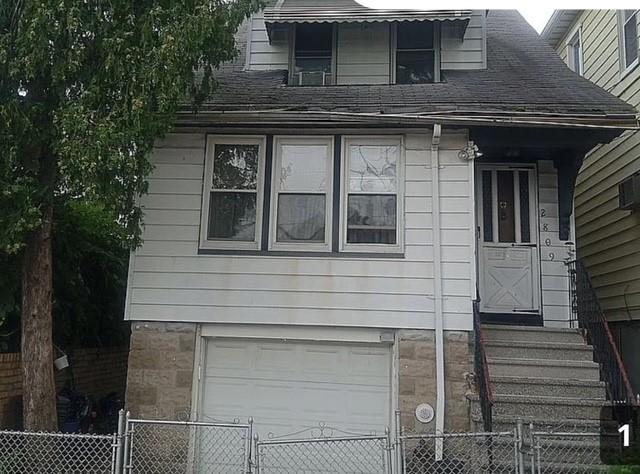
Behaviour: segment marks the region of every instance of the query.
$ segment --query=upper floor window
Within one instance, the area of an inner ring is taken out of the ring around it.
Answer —
[[[621,44],[621,58],[623,62],[623,70],[626,70],[637,64],[639,52],[638,35],[638,10],[622,10],[620,13],[620,18],[621,30],[620,34]]]
[[[295,28],[295,36],[292,81],[293,85],[329,85],[333,83],[333,49],[334,25],[326,23],[319,24],[298,24]]]
[[[579,28],[567,43],[568,64],[569,68],[580,75],[583,75],[583,49],[581,37],[581,29]]]
[[[205,192],[203,198],[203,214],[207,219],[201,230],[201,241],[204,247],[215,248],[226,248],[257,249],[260,238],[264,149],[264,139],[259,137],[233,137],[217,136],[209,139],[207,146],[207,162],[205,168]]]
[[[400,84],[409,84],[430,83],[435,81],[435,55],[434,26],[432,22],[403,22],[397,24],[395,63],[395,83]]]

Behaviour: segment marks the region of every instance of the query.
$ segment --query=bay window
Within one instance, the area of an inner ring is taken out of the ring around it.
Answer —
[[[331,230],[331,206],[333,141],[331,137],[277,137],[274,142],[275,154],[272,184],[272,207],[271,211],[272,221],[271,248],[329,251]]]
[[[201,228],[201,243],[204,248],[228,248],[257,249],[260,238],[262,195],[263,159],[265,146],[263,137],[232,137],[216,136],[209,138],[207,145],[207,157],[205,169],[205,190],[203,198],[203,215],[206,219]]]
[[[397,136],[231,136],[209,135],[207,141],[200,235],[200,252],[213,254],[235,252],[253,254],[289,255],[295,253],[317,256],[329,255],[380,254],[396,259],[403,252],[403,140]]]

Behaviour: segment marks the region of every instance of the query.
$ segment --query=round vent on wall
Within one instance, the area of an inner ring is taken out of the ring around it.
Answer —
[[[434,408],[430,404],[424,403],[416,407],[415,414],[417,420],[422,423],[428,423],[432,421],[435,413]]]

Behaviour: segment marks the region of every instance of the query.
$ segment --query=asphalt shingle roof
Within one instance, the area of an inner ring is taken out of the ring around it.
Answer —
[[[241,71],[228,68],[219,74],[220,88],[201,110],[215,112],[279,110],[287,111],[407,114],[448,112],[453,113],[483,113],[546,114],[580,116],[587,115],[631,115],[637,113],[631,106],[568,69],[555,52],[516,11],[491,10],[487,18],[487,70],[443,71],[443,83],[417,85],[363,85],[320,87],[286,87],[287,71]]]

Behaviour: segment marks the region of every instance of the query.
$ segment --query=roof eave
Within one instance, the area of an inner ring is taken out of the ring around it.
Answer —
[[[449,113],[437,112],[425,114],[394,114],[321,111],[253,110],[249,111],[205,110],[197,113],[183,111],[178,117],[177,126],[191,126],[218,125],[222,124],[231,125],[293,126],[303,124],[350,123],[360,125],[389,125],[422,126],[436,123],[454,125],[477,125],[501,127],[536,127],[605,130],[640,130],[640,124],[636,115],[630,114],[612,114],[592,115],[504,113],[469,113],[461,112]]]

